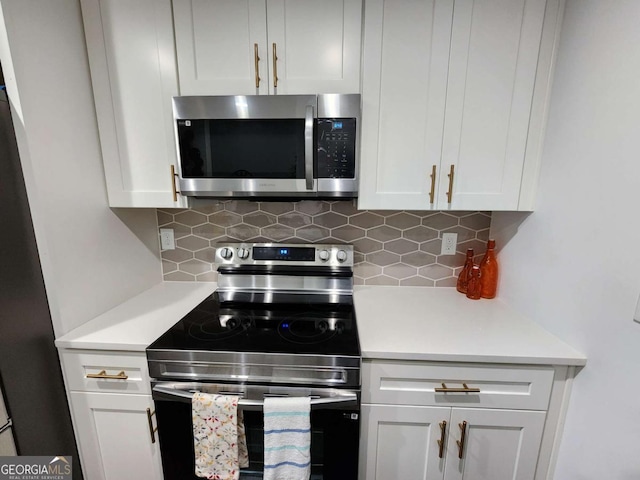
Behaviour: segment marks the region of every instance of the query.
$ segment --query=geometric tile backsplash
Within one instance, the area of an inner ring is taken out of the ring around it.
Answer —
[[[226,200],[204,204],[188,209],[157,209],[158,228],[173,228],[176,241],[176,250],[161,251],[164,280],[170,281],[216,281],[217,275],[213,262],[216,243],[232,241],[307,243],[348,243],[355,246],[354,284],[423,286],[428,287],[455,287],[457,275],[463,265],[467,248],[474,248],[477,263],[484,253],[491,220],[491,212],[393,211],[366,211],[356,209],[353,201],[256,202],[244,200]],[[458,234],[457,255],[440,255],[442,233],[453,232]]]

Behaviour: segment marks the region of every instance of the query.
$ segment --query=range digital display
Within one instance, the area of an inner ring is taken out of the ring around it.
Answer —
[[[296,261],[306,261],[315,262],[315,248],[311,247],[253,247],[253,254],[252,258],[255,260],[273,260]]]

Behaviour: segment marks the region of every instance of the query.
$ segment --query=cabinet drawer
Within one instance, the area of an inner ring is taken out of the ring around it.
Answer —
[[[112,352],[98,353],[82,351],[62,351],[61,356],[69,391],[84,391],[122,393],[136,393],[147,394],[151,393],[146,356],[144,353],[137,354],[128,352]]]
[[[539,410],[547,410],[554,374],[553,368],[520,366],[429,363],[420,362],[366,361],[363,365],[363,403],[412,405],[461,406]],[[465,390],[464,384],[472,392],[450,391],[455,389]],[[443,384],[449,391],[435,391],[443,388]]]

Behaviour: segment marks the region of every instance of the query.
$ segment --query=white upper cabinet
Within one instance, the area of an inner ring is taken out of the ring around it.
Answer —
[[[266,9],[264,0],[173,0],[175,33],[181,92],[186,95],[235,94],[241,95],[268,94],[267,81]]]
[[[359,208],[380,209],[427,209],[431,205],[430,200],[432,164],[440,162],[445,106],[453,5],[453,0],[423,0],[417,1],[395,0],[366,0],[363,63],[363,108],[361,138],[361,176]]]
[[[541,138],[560,9],[560,0],[366,0],[363,63],[363,114],[361,180],[359,208],[381,209],[528,210],[532,208],[537,173],[538,153]]]
[[[449,180],[444,174],[440,176],[438,205],[456,210],[480,209],[485,210],[517,210],[542,30],[546,0],[456,0],[454,13],[441,170],[454,167],[453,189],[450,206],[447,197]]]
[[[362,0],[235,0],[173,0],[176,42],[181,94],[188,95],[358,93],[360,89],[360,60]]]
[[[171,97],[178,94],[177,68],[175,62],[171,0],[81,0],[89,60],[110,206],[115,207],[186,207],[186,199],[179,197],[174,201],[171,167],[176,161],[176,152]]]

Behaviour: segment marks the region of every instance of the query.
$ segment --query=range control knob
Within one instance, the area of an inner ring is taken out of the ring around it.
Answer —
[[[329,260],[330,256],[330,252],[328,250],[324,249],[322,250],[320,250],[319,255],[318,255],[321,261],[325,262]]]
[[[239,248],[238,251],[238,257],[243,260],[248,258],[249,256],[249,249],[243,248]]]
[[[346,251],[344,250],[339,250],[336,256],[338,261],[342,263],[342,262],[346,261],[348,256]]]
[[[220,255],[223,259],[228,260],[232,258],[233,256],[233,252],[231,248],[225,247],[221,249],[220,254]]]

